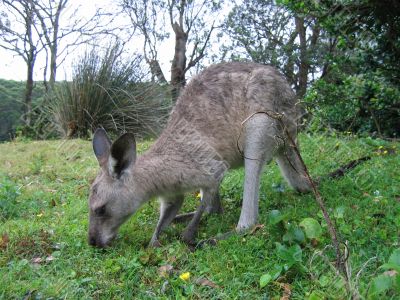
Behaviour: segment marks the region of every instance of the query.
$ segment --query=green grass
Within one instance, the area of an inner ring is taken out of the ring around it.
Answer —
[[[260,197],[260,224],[266,225],[255,232],[245,235],[234,235],[212,247],[208,246],[192,252],[177,239],[184,225],[172,225],[160,240],[164,246],[158,249],[150,249],[146,247],[158,219],[158,204],[154,200],[147,204],[121,228],[119,236],[111,248],[102,251],[87,246],[88,209],[87,204],[88,189],[97,172],[97,164],[89,142],[80,140],[67,141],[15,142],[0,144],[0,298],[62,299],[118,299],[123,298],[156,299],[279,299],[290,289],[292,299],[347,299],[343,283],[334,273],[329,262],[334,260],[333,251],[328,247],[330,240],[325,222],[311,194],[300,195],[288,188],[275,164],[271,163],[263,173]],[[321,181],[320,189],[343,241],[348,241],[349,256],[347,262],[352,269],[350,280],[352,287],[364,298],[381,299],[396,299],[400,296],[397,284],[386,280],[398,280],[399,274],[394,271],[390,275],[382,275],[387,268],[380,268],[399,247],[400,203],[400,166],[399,144],[366,138],[361,139],[350,136],[335,137],[301,135],[301,143],[304,158],[313,176],[326,174],[349,161],[370,154],[372,159],[358,166],[340,179]],[[202,221],[198,239],[208,238],[234,229],[239,217],[242,193],[243,170],[234,170],[227,175],[221,188],[224,214],[220,216],[208,216]],[[312,218],[322,225],[322,234],[313,239],[306,237],[300,223],[306,218]],[[196,206],[195,195],[189,194],[183,210],[190,211]],[[166,264],[174,267],[170,275],[162,276],[158,269]],[[198,278],[204,278],[219,286],[213,287],[199,284]],[[148,148],[151,142],[139,143],[139,153]],[[190,271],[190,279],[184,282],[178,275]],[[371,294],[380,288],[386,289],[378,297]]]

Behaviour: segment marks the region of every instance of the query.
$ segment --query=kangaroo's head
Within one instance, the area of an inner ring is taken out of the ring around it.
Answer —
[[[133,166],[136,159],[136,143],[133,135],[128,133],[124,134],[113,143],[112,143],[103,129],[97,129],[94,135],[93,142],[93,149],[100,166],[100,170],[90,189],[89,204],[89,244],[98,247],[106,247],[116,235],[119,227],[125,221],[137,210],[140,205],[140,201],[135,198],[134,187],[131,179]]]

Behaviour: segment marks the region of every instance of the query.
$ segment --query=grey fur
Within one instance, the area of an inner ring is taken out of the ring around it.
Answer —
[[[306,191],[310,189],[301,166],[292,149],[281,139],[285,135],[276,120],[258,112],[274,111],[285,115],[286,126],[295,139],[297,133],[296,122],[299,116],[299,111],[293,91],[277,70],[269,66],[250,63],[224,63],[210,66],[192,80],[182,92],[172,112],[168,123],[162,134],[147,152],[137,158],[132,156],[132,149],[121,150],[121,145],[136,145],[129,134],[117,140],[119,146],[116,157],[111,157],[113,151],[108,151],[112,164],[104,161],[104,155],[98,158],[101,170],[92,187],[90,198],[90,217],[89,240],[92,245],[103,247],[107,245],[116,234],[119,226],[144,203],[154,196],[160,197],[161,205],[159,222],[149,245],[157,246],[160,232],[171,222],[179,210],[185,192],[201,189],[203,193],[201,204],[182,236],[187,243],[193,240],[203,211],[212,212],[222,212],[217,190],[224,174],[228,169],[245,165],[245,177],[242,210],[237,230],[245,230],[256,224],[258,213],[258,202],[259,180],[263,165],[275,156],[283,173],[290,185],[300,191]],[[105,153],[104,148],[108,145],[104,132],[95,133],[95,153]],[[107,214],[101,217],[95,214],[103,205]],[[101,145],[101,151],[96,151],[96,145]],[[111,169],[116,165],[121,167],[117,170]],[[120,162],[125,162],[122,169]]]

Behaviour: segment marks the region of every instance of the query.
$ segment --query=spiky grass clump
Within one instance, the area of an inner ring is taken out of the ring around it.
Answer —
[[[126,64],[120,60],[121,49],[118,45],[108,50],[102,58],[95,50],[85,54],[74,67],[73,81],[69,82],[64,82],[55,87],[48,109],[57,131],[65,137],[87,137],[97,127],[102,127],[109,131],[119,132],[124,131],[129,131],[141,136],[155,135],[159,132],[165,123],[170,107],[170,102],[166,94],[166,88],[153,83],[145,82],[146,73],[140,57],[136,57]]]

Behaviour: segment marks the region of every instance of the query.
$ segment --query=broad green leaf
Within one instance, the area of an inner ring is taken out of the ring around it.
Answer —
[[[329,285],[327,284],[329,284],[334,280],[330,277],[325,275],[322,275],[319,279],[318,281],[321,287],[325,287]]]
[[[275,242],[275,244],[278,256],[280,256],[280,253],[287,250],[287,247],[278,242]]]
[[[291,225],[290,224],[286,233],[283,237],[283,241],[285,242],[294,243],[292,242],[302,243],[305,241],[305,237],[303,231],[298,227],[292,224]]]
[[[290,254],[286,246],[279,243],[275,243],[276,245],[277,256],[285,263],[283,267],[285,271],[289,270],[295,263],[295,261]]]
[[[274,225],[280,222],[284,219],[284,217],[279,210],[272,210],[268,215],[269,224]]]
[[[271,283],[272,277],[269,273],[266,274],[262,275],[260,278],[260,287],[262,288],[266,286],[270,281]]]
[[[319,293],[319,292],[314,291],[309,295],[308,300],[321,300],[326,298]]]
[[[400,273],[400,249],[395,249],[389,258],[388,262],[387,263],[382,265],[381,268],[385,270],[393,269]]]
[[[277,256],[287,264],[289,268],[294,264],[302,261],[302,251],[299,245],[296,244],[288,248],[280,243],[276,243],[277,249]]]
[[[294,260],[297,262],[301,262],[302,260],[302,250],[300,246],[296,244],[297,245],[294,245],[289,248],[289,252]]]
[[[391,277],[386,275],[379,275],[372,280],[371,286],[368,293],[368,298],[371,299],[377,299],[375,297],[389,290],[392,286],[393,281]]]
[[[306,236],[311,239],[318,239],[322,234],[322,230],[321,226],[318,222],[318,221],[312,218],[305,218],[300,224],[300,226],[304,228]]]
[[[283,269],[284,268],[280,265],[274,265],[273,269],[270,272],[271,275],[273,280],[275,280],[280,276]]]
[[[387,264],[383,264],[380,268],[384,270],[391,270],[391,269],[396,271],[400,273],[400,266],[396,264],[386,263]]]
[[[337,207],[334,211],[334,216],[338,219],[343,219],[344,217],[344,215],[346,208],[345,206],[341,206]]]
[[[391,264],[396,265],[400,267],[400,248],[395,250],[394,250],[390,257],[389,258],[388,263]]]

